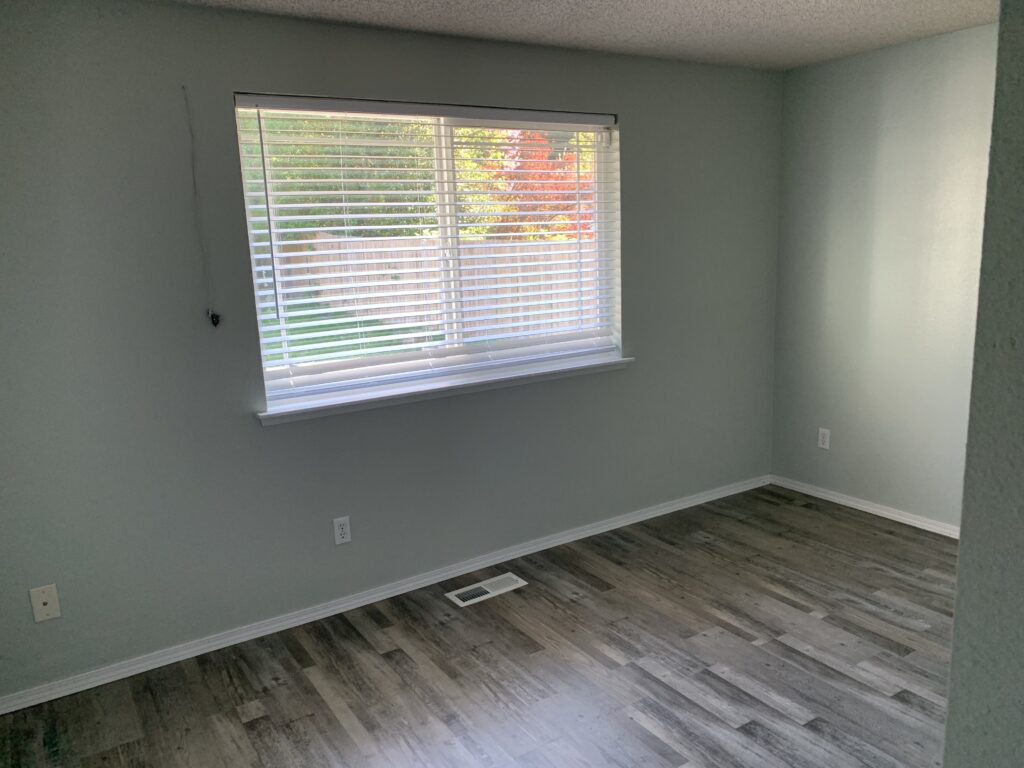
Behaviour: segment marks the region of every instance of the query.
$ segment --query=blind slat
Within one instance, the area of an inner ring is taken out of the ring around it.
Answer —
[[[564,299],[553,301],[518,302],[475,305],[464,310],[469,314],[486,313],[490,317],[510,317],[514,314],[504,310],[515,310],[515,316],[524,316],[546,314],[562,314],[573,311],[574,300]],[[339,321],[335,318],[304,321],[290,316],[287,323],[265,323],[260,327],[264,334],[280,331],[286,328],[293,334],[299,334],[307,330],[337,325]],[[429,317],[442,314],[443,310],[440,306],[431,309],[429,305],[416,308],[402,305],[405,311],[395,313],[373,314],[373,320],[386,321],[405,320],[411,318]],[[603,296],[592,302],[591,307],[612,309],[614,303],[611,296]],[[376,309],[386,309],[395,305],[376,305]],[[531,310],[532,307],[544,307],[544,309]]]
[[[474,302],[499,302],[507,300],[536,299],[543,297],[564,297],[573,296],[578,298],[581,289],[576,286],[560,290],[547,290],[521,291],[463,296],[463,305],[472,306]],[[413,307],[443,306],[436,298],[422,299],[414,299],[415,291],[403,296],[401,302],[382,302],[347,305],[354,316],[364,312],[374,312],[381,309],[389,309],[396,306]],[[336,314],[336,309],[316,307],[297,309],[286,306],[284,314],[288,322],[308,317],[322,317]],[[274,308],[273,301],[257,302],[258,309],[263,313]],[[602,292],[603,297],[614,297],[614,291],[608,290]],[[366,294],[362,298],[379,298],[378,294]],[[292,305],[307,304],[310,302],[293,302]],[[361,297],[348,297],[354,301]]]
[[[283,275],[291,271],[309,271],[309,256],[317,256],[316,266],[322,269],[333,267],[361,267],[373,265],[432,264],[443,260],[445,251],[441,246],[425,249],[376,249],[352,251],[355,255],[378,254],[378,258],[357,258],[350,260],[342,260],[335,257],[345,254],[345,250],[331,249],[278,253],[272,261],[268,250],[253,255],[253,268],[257,271],[268,271],[273,268]],[[550,255],[554,258],[564,258],[567,253],[582,260],[607,258],[616,261],[615,255],[611,249],[605,247],[563,248],[551,251],[547,254],[535,250],[507,251],[497,254],[491,253],[496,248],[488,248],[476,253],[472,253],[463,247],[460,262],[467,265],[488,261],[516,265],[519,258],[534,258],[539,255]],[[409,256],[409,252],[422,255]]]
[[[274,277],[267,268],[257,279],[257,285],[262,288],[272,287],[276,283],[283,292],[290,285],[302,283],[308,288],[316,290],[322,287],[365,287],[369,285],[389,285],[400,280],[404,286],[420,281],[409,280],[410,275],[447,275],[448,267],[442,264],[435,267],[412,268],[400,270],[377,269],[357,272],[333,272],[321,274],[316,284],[310,285],[308,275],[303,273]],[[586,261],[580,260],[557,261],[542,265],[546,267],[575,265],[578,269],[522,269],[509,266],[485,265],[467,265],[460,268],[464,280],[524,279],[552,275],[592,273],[599,271],[609,259],[591,259]],[[390,276],[397,279],[373,283],[363,279],[370,276]],[[539,263],[514,265],[516,267],[532,267]],[[585,264],[589,269],[583,270]]]
[[[582,290],[586,285],[604,283],[611,286],[611,278],[588,276],[578,279],[568,279],[545,281],[521,281],[500,283],[475,287],[465,286],[461,289],[464,296],[476,290],[513,289],[543,286],[547,287],[562,286],[572,286],[569,290]],[[430,288],[395,291],[380,290],[376,292],[348,294],[341,296],[336,295],[337,288],[330,287],[323,290],[332,292],[331,299],[339,299],[352,300],[376,296],[383,296],[394,298],[411,295],[424,295],[428,293],[437,296],[437,301],[443,301],[439,291],[435,291]],[[283,299],[278,303],[285,305],[310,303],[310,299],[301,299],[295,300]],[[259,290],[257,294],[273,296],[274,290]],[[436,286],[439,281],[422,282],[429,286]],[[352,289],[363,289],[361,285],[353,285]]]

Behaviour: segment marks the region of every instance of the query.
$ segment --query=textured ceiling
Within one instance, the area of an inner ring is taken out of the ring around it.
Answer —
[[[187,3],[215,6],[405,30],[414,30],[478,38],[560,46],[761,68],[785,69],[995,21],[998,14],[998,0],[178,0]]]

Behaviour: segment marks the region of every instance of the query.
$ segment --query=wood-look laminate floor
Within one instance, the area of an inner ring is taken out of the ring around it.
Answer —
[[[353,766],[373,768],[428,766],[742,768],[886,768],[940,766],[956,560],[956,542],[779,488],[768,487],[569,544],[436,586],[0,717],[0,766],[204,766]],[[446,600],[443,592],[508,570],[523,576],[530,586],[460,610]]]

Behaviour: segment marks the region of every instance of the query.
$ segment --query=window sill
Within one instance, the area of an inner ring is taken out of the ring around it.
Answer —
[[[304,399],[300,402],[283,402],[256,414],[261,423],[266,426],[350,412],[512,386],[546,380],[617,369],[626,367],[634,359],[616,354],[606,353],[572,360],[565,359],[518,365],[504,369],[499,372],[493,370],[474,374],[460,374],[413,383],[405,383],[384,387],[376,387],[368,391],[351,391],[335,393],[314,399]]]

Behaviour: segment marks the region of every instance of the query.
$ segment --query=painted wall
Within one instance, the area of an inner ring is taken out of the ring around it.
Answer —
[[[13,0],[0,15],[0,144],[4,149],[0,207],[0,332],[5,388],[0,405],[0,695],[339,597],[521,542],[755,476],[769,471],[782,77],[751,71],[368,30],[143,2]],[[253,416],[261,397],[261,377],[232,110],[236,90],[619,113],[622,127],[623,305],[626,352],[637,360],[629,369],[265,428]],[[224,323],[214,330],[205,319],[206,292],[193,225],[192,184],[182,85],[189,86],[195,116],[202,226],[210,255],[210,286]],[[60,587],[64,617],[33,625],[26,589],[52,581]],[[341,549],[332,544],[331,518],[351,514],[354,542]]]
[[[959,522],[994,72],[996,29],[993,24],[792,72],[785,81],[783,164],[783,196],[778,295],[773,473],[952,525]],[[831,450],[817,449],[817,427],[831,428]]]
[[[1020,768],[1024,753],[1024,668],[1020,656],[1024,641],[1024,488],[1024,318],[1024,0],[1003,0],[987,203],[967,452],[963,527],[958,570],[958,588],[945,768]]]

